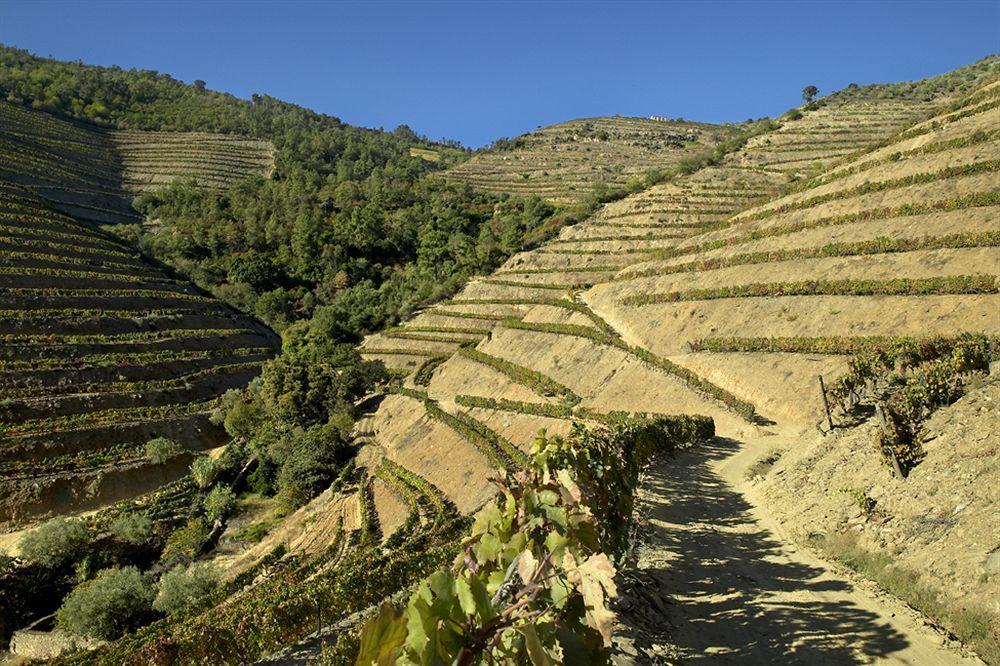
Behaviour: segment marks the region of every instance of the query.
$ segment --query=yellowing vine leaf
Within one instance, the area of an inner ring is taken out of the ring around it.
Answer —
[[[365,625],[361,635],[361,645],[356,662],[357,666],[390,666],[395,665],[399,649],[403,644],[407,636],[407,625],[401,610],[388,603],[384,603],[380,608],[376,620]]]
[[[563,566],[566,570],[569,582],[577,586],[585,601],[587,624],[601,634],[606,644],[610,644],[615,615],[606,605],[606,599],[613,597],[618,593],[614,580],[616,572],[613,565],[604,553],[593,554],[581,564],[577,566],[571,554],[567,551]]]

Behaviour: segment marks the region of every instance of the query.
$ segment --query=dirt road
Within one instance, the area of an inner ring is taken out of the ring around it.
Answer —
[[[867,584],[855,582],[783,537],[778,526],[753,501],[753,491],[743,479],[743,472],[763,446],[719,439],[709,445],[695,448],[659,461],[649,472],[640,491],[640,510],[645,520],[643,544],[639,547],[639,580],[623,611],[622,645],[625,655],[618,661],[643,663],[768,664],[907,664],[923,666],[983,663],[945,647],[946,639],[913,610]]]

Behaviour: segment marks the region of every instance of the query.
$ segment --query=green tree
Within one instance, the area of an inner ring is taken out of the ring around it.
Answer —
[[[818,93],[819,91],[817,87],[813,85],[809,85],[804,87],[802,91],[802,97],[805,102],[811,102]]]
[[[137,513],[126,513],[115,519],[110,526],[110,532],[116,539],[124,543],[138,546],[149,542],[155,534],[153,522],[148,516]]]
[[[59,627],[73,634],[108,640],[113,640],[141,626],[147,621],[155,593],[153,588],[135,566],[102,570],[93,580],[78,585],[65,599],[55,616]]]
[[[161,576],[158,586],[158,593],[151,606],[156,610],[172,615],[182,611],[192,606],[215,590],[219,586],[220,574],[215,565],[209,562],[193,563],[187,567],[177,566],[169,570]]]
[[[86,524],[81,520],[70,518],[53,518],[34,530],[27,532],[21,539],[19,543],[21,555],[25,560],[51,568],[82,559],[86,555],[92,536]]]
[[[236,497],[232,490],[228,486],[220,485],[216,485],[208,494],[204,501],[204,507],[206,519],[211,523],[224,519],[232,510],[235,505]]]
[[[173,440],[163,437],[157,437],[147,442],[144,448],[144,451],[147,459],[154,464],[162,464],[184,451],[183,447]]]

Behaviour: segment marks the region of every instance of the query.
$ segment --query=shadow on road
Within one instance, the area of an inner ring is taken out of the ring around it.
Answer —
[[[776,537],[753,518],[748,501],[715,473],[710,462],[730,456],[740,443],[719,438],[714,442],[656,462],[644,482],[640,507],[644,523],[644,545],[639,549],[643,583],[631,609],[622,615],[627,634],[635,635],[637,648],[646,640],[665,639],[677,646],[682,662],[760,664],[849,664],[872,661],[908,646],[906,638],[871,612],[852,602],[850,583],[793,559]],[[668,598],[659,610],[660,601],[651,595]]]

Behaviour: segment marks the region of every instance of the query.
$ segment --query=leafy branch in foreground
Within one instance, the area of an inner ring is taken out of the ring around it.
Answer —
[[[470,535],[451,569],[438,571],[421,583],[403,611],[387,603],[363,628],[357,664],[428,663],[474,664],[485,663],[583,663],[607,658],[614,616],[607,603],[616,594],[614,558],[625,550],[640,469],[659,451],[708,438],[714,434],[714,423],[705,417],[664,417],[651,420],[628,419],[599,434],[577,427],[568,439],[545,437],[544,432],[534,441],[530,466],[513,474],[502,473],[498,482],[503,496],[477,513]]]

